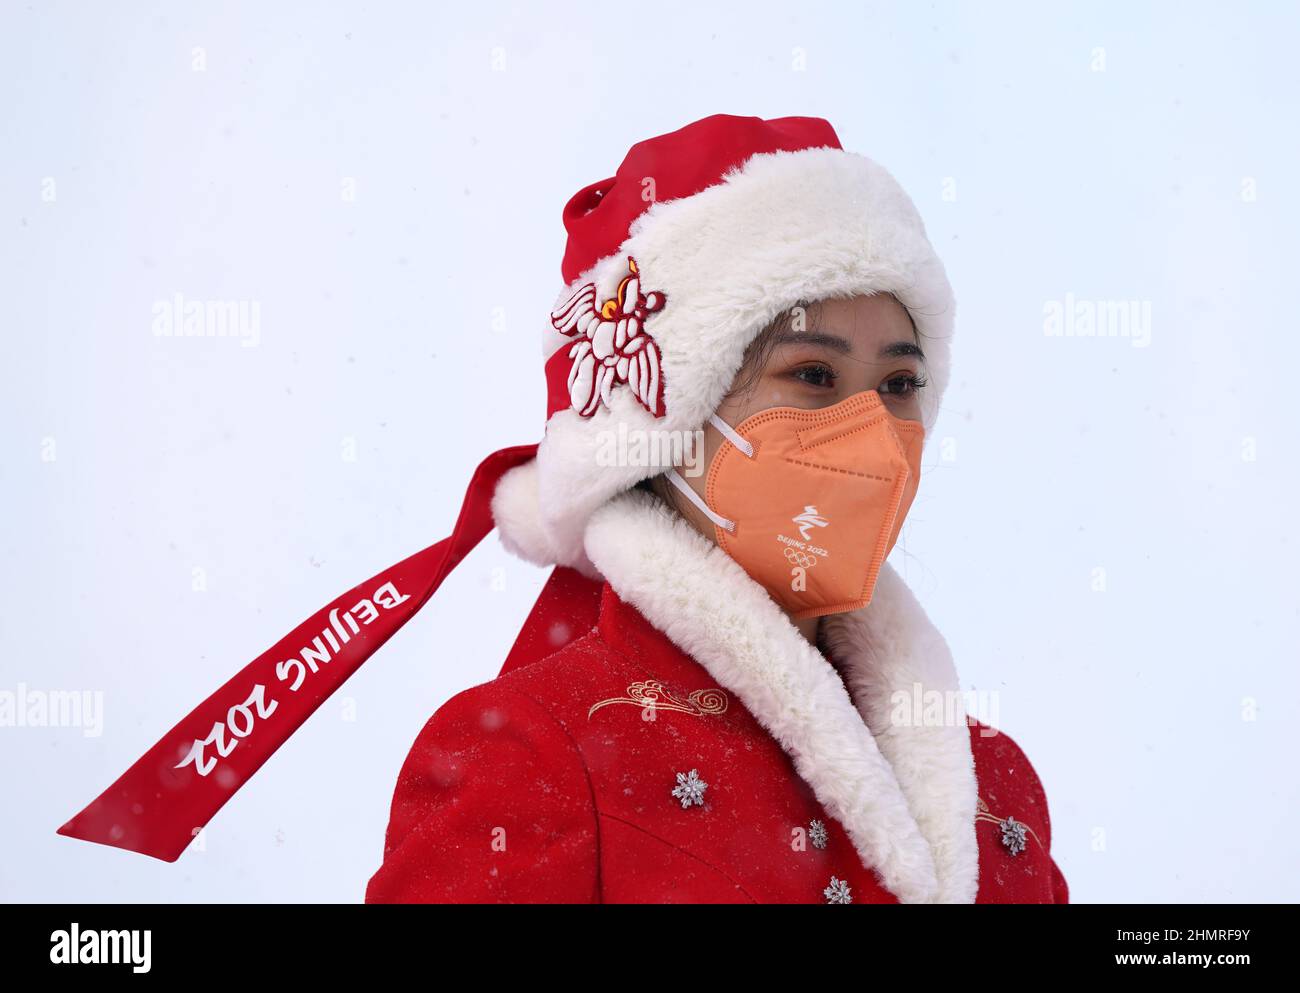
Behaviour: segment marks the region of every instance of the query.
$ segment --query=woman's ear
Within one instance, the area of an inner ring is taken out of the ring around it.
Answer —
[[[669,507],[680,515],[680,511],[675,501],[675,496],[672,485],[668,484],[666,478],[663,474],[647,478],[638,483],[638,488],[643,488],[655,495]]]
[[[673,491],[673,487],[669,484],[665,475],[661,473],[654,476],[646,478],[637,483],[635,488],[647,491],[655,496],[671,510],[682,516]]]
[[[716,535],[712,524],[690,503],[681,497],[665,474],[660,474],[642,482],[648,484],[645,488],[649,489],[667,508],[685,521],[699,533],[711,542],[716,544]]]

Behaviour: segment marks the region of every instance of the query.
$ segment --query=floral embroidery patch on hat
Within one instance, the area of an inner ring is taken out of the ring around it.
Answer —
[[[613,387],[626,384],[646,410],[656,417],[663,416],[664,383],[659,345],[645,329],[644,324],[649,315],[662,309],[666,302],[666,295],[659,291],[642,292],[640,270],[634,258],[628,255],[629,273],[620,280],[615,296],[598,307],[595,282],[589,282],[577,290],[550,314],[553,327],[564,335],[578,338],[567,354],[572,361],[568,379],[571,407],[584,417],[592,416],[602,404],[609,409]]]

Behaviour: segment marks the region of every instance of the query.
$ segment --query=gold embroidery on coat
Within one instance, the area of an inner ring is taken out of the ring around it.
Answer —
[[[989,810],[988,806],[982,797],[977,796],[977,810],[976,821],[989,821],[1001,825],[1005,819],[992,814]],[[1027,833],[1033,836],[1035,841],[1042,847],[1042,842],[1038,839],[1036,834],[1030,826],[1024,824]],[[1017,818],[1017,823],[1024,823]]]
[[[596,710],[608,704],[623,703],[640,707],[676,711],[700,716],[721,714],[727,710],[729,702],[726,692],[717,688],[695,690],[684,699],[671,692],[656,680],[637,681],[629,685],[626,697],[615,697],[600,701],[591,707],[588,715],[589,719]]]

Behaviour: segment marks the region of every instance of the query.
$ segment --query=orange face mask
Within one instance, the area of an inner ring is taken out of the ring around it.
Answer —
[[[673,484],[714,523],[717,543],[796,620],[856,609],[870,602],[881,566],[892,549],[917,490],[925,428],[919,422],[897,418],[888,411],[877,390],[853,394],[836,405],[824,409],[772,408],[751,416],[734,429],[715,415],[709,419],[727,438],[710,463],[703,500],[674,469],[668,475]]]

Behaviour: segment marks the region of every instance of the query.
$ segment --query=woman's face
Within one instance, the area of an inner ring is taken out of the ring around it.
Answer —
[[[890,413],[901,419],[921,420],[919,392],[925,386],[924,357],[907,310],[890,294],[822,300],[805,324],[793,320],[789,329],[777,330],[769,348],[760,349],[738,373],[730,395],[718,406],[717,415],[735,428],[751,415],[773,407],[788,406],[806,409],[829,407],[856,393],[876,389]],[[695,506],[659,483],[655,487],[704,535],[713,539],[713,525]],[[714,426],[706,424],[703,465],[709,465],[724,439]],[[707,474],[685,477],[688,483],[703,497]]]

